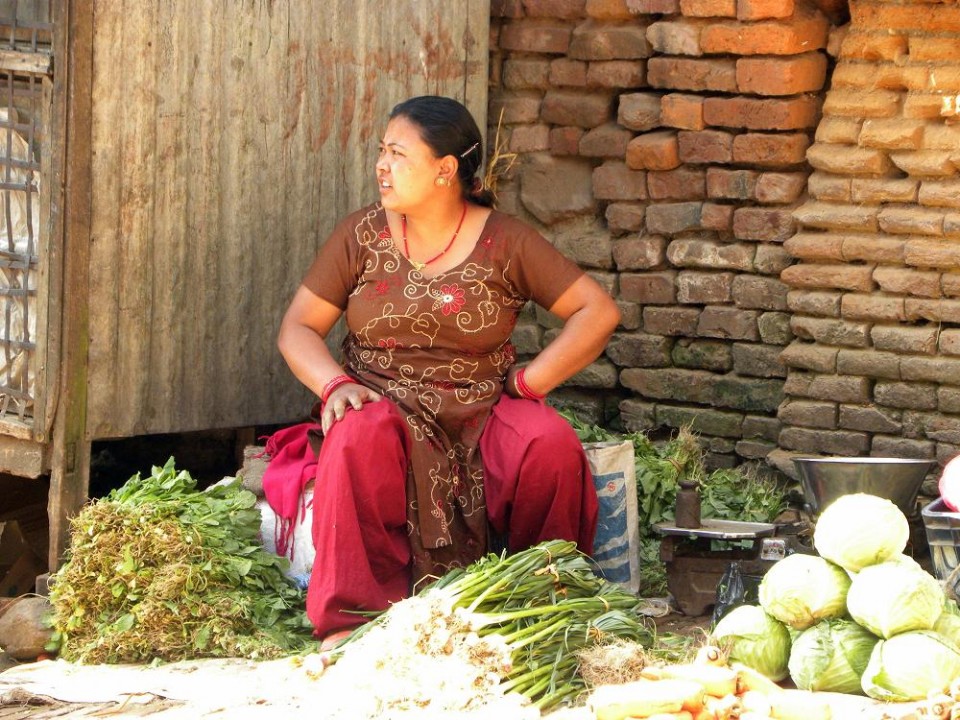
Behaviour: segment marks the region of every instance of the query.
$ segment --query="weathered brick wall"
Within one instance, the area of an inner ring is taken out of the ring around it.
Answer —
[[[493,139],[502,110],[501,140],[505,149],[518,155],[514,170],[500,184],[502,209],[528,218],[612,291],[623,311],[623,321],[602,358],[557,395],[595,421],[619,411],[628,429],[674,428],[692,423],[708,447],[710,462],[717,467],[767,455],[783,434],[777,411],[783,401],[787,368],[779,357],[794,339],[786,285],[779,276],[793,261],[783,244],[797,232],[792,213],[803,203],[809,168],[804,158],[819,120],[827,68],[828,19],[805,0],[493,0],[490,135]],[[533,353],[557,332],[556,323],[544,315],[526,318],[515,335],[520,352]]]
[[[951,3],[902,1],[898,3],[856,0],[851,3],[851,23],[842,43],[814,143],[807,154],[814,171],[809,180],[809,198],[796,213],[801,228],[784,246],[799,262],[784,270],[780,278],[791,287],[786,300],[795,338],[781,357],[788,367],[779,441],[782,451],[947,459],[960,452],[960,118],[955,111],[960,85],[960,7]]]

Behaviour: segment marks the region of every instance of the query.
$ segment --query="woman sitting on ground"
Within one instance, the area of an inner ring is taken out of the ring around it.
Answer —
[[[407,100],[392,109],[375,167],[380,201],[343,218],[320,251],[283,318],[277,345],[295,376],[322,399],[322,440],[314,489],[313,530],[316,555],[308,588],[307,610],[319,638],[339,637],[365,619],[354,611],[380,610],[412,593],[419,580],[477,560],[488,550],[488,528],[506,537],[509,550],[517,551],[547,539],[569,539],[590,554],[596,524],[597,498],[582,447],[569,424],[542,401],[548,392],[592,362],[601,352],[621,317],[609,294],[530,226],[492,209],[494,199],[477,178],[484,156],[479,129],[464,105],[452,99],[427,95]],[[565,321],[561,333],[528,364],[519,368],[510,338],[521,310],[530,299]],[[344,312],[348,331],[340,363],[333,358],[324,339]]]

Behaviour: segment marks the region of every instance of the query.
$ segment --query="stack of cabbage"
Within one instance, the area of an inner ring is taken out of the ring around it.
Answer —
[[[713,631],[715,641],[730,644],[732,659],[750,666],[776,681],[790,677],[799,689],[859,693],[881,700],[893,701],[922,700],[932,692],[945,690],[960,673],[960,612],[955,601],[947,599],[939,582],[903,553],[909,536],[908,520],[891,501],[864,493],[841,496],[823,511],[814,530],[814,544],[819,556],[794,554],[776,563],[761,581],[758,606],[739,606],[722,618]]]

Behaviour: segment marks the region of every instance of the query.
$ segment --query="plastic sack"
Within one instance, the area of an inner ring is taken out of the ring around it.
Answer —
[[[630,441],[582,443],[592,473],[598,497],[599,508],[597,530],[595,535],[593,557],[605,578],[631,592],[638,593],[640,585],[639,560],[640,546],[634,449]]]
[[[734,560],[728,566],[718,583],[715,604],[712,617],[712,625],[716,625],[722,617],[735,607],[746,604],[758,604],[759,579],[743,573],[740,562]]]

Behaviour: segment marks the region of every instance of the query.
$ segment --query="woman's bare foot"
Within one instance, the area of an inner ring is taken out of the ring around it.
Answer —
[[[319,652],[323,653],[331,651],[341,644],[353,631],[351,630],[342,630],[338,631],[335,631],[324,637],[320,644]]]

